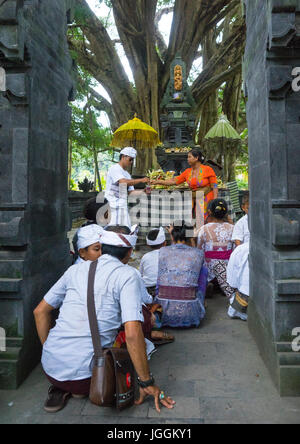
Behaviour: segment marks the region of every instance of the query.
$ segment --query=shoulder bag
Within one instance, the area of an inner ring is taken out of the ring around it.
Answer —
[[[119,410],[122,410],[133,405],[134,401],[134,368],[129,354],[127,349],[120,349],[116,348],[102,349],[101,341],[96,312],[94,293],[94,289],[95,277],[98,261],[96,261],[91,264],[89,272],[87,301],[88,303],[88,313],[94,349],[94,364],[90,390],[90,400],[93,404],[104,407],[115,407]]]

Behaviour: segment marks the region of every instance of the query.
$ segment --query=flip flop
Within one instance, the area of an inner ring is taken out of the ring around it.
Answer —
[[[171,335],[169,335],[165,332],[164,331],[163,337],[159,338],[151,338],[151,342],[155,345],[158,346],[172,343],[176,340],[175,339],[173,336],[171,339]]]
[[[71,393],[63,391],[53,386],[50,386],[47,399],[44,405],[44,410],[48,413],[56,413],[64,408],[68,400],[71,396]]]

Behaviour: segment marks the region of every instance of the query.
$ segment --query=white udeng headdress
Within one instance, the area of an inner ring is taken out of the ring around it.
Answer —
[[[166,240],[165,231],[163,227],[160,227],[159,232],[159,233],[156,240],[153,241],[148,239],[148,236],[146,240],[147,241],[147,245],[152,246],[160,245],[164,243]]]
[[[106,231],[105,229],[101,238],[101,244],[109,245],[114,246],[126,248],[131,248],[136,246],[136,244],[138,237],[138,226],[136,225],[131,228],[131,233],[128,235],[111,231]]]
[[[132,147],[125,147],[120,153],[120,155],[128,156],[135,159],[137,156],[137,151]]]
[[[101,237],[103,233],[103,228],[98,225],[94,224],[93,224],[86,226],[79,229],[77,234],[78,236],[77,246],[78,250],[88,247],[96,243],[101,241]]]

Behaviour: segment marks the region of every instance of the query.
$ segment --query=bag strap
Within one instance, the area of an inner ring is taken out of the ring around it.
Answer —
[[[94,293],[94,288],[95,278],[98,261],[95,261],[91,263],[89,271],[88,282],[87,301],[89,322],[91,331],[95,357],[97,359],[103,357],[103,352],[99,330],[96,313]]]
[[[94,350],[94,354],[96,359],[102,358],[104,354],[103,352],[98,324],[96,312],[95,298],[94,295],[95,278],[98,262],[99,261],[93,261],[90,266],[88,279],[87,300],[87,304],[89,321],[92,338]],[[112,273],[118,269],[122,267],[116,267]]]

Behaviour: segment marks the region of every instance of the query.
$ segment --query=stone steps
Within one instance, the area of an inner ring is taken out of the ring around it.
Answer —
[[[5,352],[1,352],[0,350],[0,360],[1,362],[5,361],[9,361],[10,362],[18,359],[19,354],[21,350],[21,348],[19,347],[7,347]]]
[[[300,351],[299,353],[291,351],[292,352],[280,353],[279,354],[278,353],[279,363],[281,367],[284,366],[284,367],[289,366],[295,367],[300,367]]]
[[[23,279],[16,279],[4,278],[0,278],[0,299],[1,297],[1,293],[17,293],[20,291],[20,287],[22,280]]]
[[[21,279],[23,272],[24,261],[22,260],[8,259],[10,260],[4,259],[0,259],[0,277],[3,278]]]

